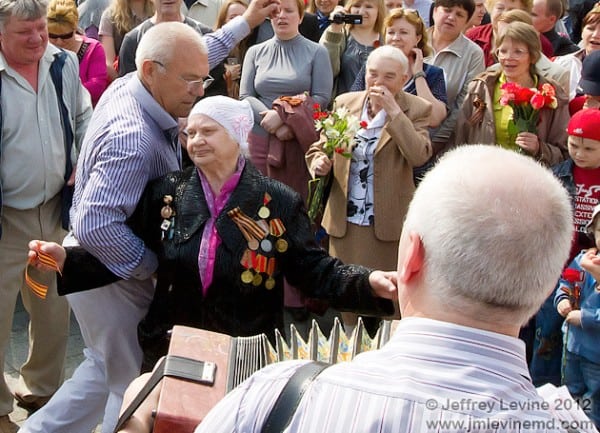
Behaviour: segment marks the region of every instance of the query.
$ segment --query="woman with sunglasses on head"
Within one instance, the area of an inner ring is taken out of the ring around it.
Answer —
[[[405,92],[424,98],[432,104],[432,113],[430,119],[429,127],[437,127],[445,118],[447,114],[447,96],[443,69],[424,62],[423,58],[431,55],[431,49],[428,43],[428,37],[424,23],[416,10],[396,8],[391,10],[385,18],[384,25],[385,43],[401,49],[408,59],[409,64],[408,68],[409,78],[404,87]],[[359,91],[365,89],[365,67],[363,66],[350,90]]]
[[[562,161],[566,153],[566,144],[567,138],[566,129],[569,117],[567,96],[565,91],[554,81],[541,75],[535,66],[541,55],[541,45],[538,34],[532,25],[516,21],[507,25],[498,37],[496,53],[500,65],[499,69],[491,67],[469,83],[467,93],[459,114],[456,130],[456,145],[469,144],[484,144],[497,145],[520,152],[535,158],[545,165],[550,166]],[[500,101],[502,95],[501,86],[505,83],[514,83],[523,88],[539,88],[545,84],[550,84],[555,88],[557,104],[556,108],[544,107],[540,109],[536,133],[524,132],[512,133],[509,123],[513,116],[513,110],[510,105],[502,105]]]
[[[50,42],[56,46],[76,53],[79,60],[81,81],[90,94],[93,106],[95,106],[108,84],[105,63],[105,55],[103,47],[98,41],[78,33],[78,10],[74,0],[51,0],[48,6],[48,29]]]

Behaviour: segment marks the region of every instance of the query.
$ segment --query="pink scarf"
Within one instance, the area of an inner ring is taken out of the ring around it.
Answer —
[[[208,208],[210,213],[210,217],[207,221],[204,228],[201,240],[198,258],[199,274],[202,286],[202,290],[203,296],[206,296],[207,291],[213,280],[213,276],[215,263],[216,251],[221,243],[221,239],[217,232],[215,223],[218,216],[222,211],[239,182],[242,170],[245,166],[245,159],[240,156],[237,164],[237,168],[234,174],[226,181],[221,190],[216,197],[208,181],[201,170],[197,169]]]

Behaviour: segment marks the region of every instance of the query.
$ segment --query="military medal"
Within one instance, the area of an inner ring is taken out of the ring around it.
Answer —
[[[252,285],[255,286],[259,286],[262,282],[262,277],[259,272],[256,274],[255,274],[252,280]]]
[[[288,248],[288,243],[285,239],[281,238],[279,238],[276,242],[275,246],[277,251],[281,253],[284,253]]]
[[[270,234],[278,238],[275,243],[275,247],[278,252],[283,253],[288,250],[288,242],[281,236],[285,233],[286,229],[280,218],[275,218],[269,221],[269,228]]]
[[[258,212],[258,216],[262,219],[267,219],[270,215],[270,211],[267,205],[271,200],[271,196],[266,192],[265,191],[263,198],[263,205],[259,208]]]
[[[268,276],[267,280],[265,282],[265,288],[268,290],[272,290],[275,286],[275,279],[273,278],[273,274],[275,270],[275,266],[276,262],[274,257],[272,257],[268,259],[268,260],[266,272]]]
[[[248,269],[241,273],[241,281],[246,284],[248,284],[252,282],[254,277],[253,272]]]
[[[258,240],[251,238],[252,239],[248,240],[248,248],[249,248],[254,251],[258,250],[259,244]]]
[[[272,251],[272,245],[271,241],[265,238],[260,242],[260,246],[263,251],[267,253]]]
[[[267,219],[270,215],[270,211],[266,206],[262,206],[258,211],[258,216],[263,219]]]

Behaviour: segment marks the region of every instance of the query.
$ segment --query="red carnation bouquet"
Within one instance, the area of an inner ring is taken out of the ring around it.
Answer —
[[[557,109],[557,101],[554,88],[550,83],[545,83],[537,89],[524,87],[512,82],[508,82],[501,85],[501,93],[500,104],[504,106],[510,106],[513,110],[513,116],[508,126],[509,130],[509,134],[513,140],[521,132],[530,132],[536,134],[540,110],[546,108],[553,109]]]

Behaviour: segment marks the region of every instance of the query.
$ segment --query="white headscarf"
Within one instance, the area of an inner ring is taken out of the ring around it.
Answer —
[[[226,129],[233,139],[239,143],[241,154],[248,155],[248,135],[253,126],[253,111],[248,101],[241,101],[225,96],[213,96],[202,99],[195,104],[188,117],[199,114],[205,115],[216,121]]]

